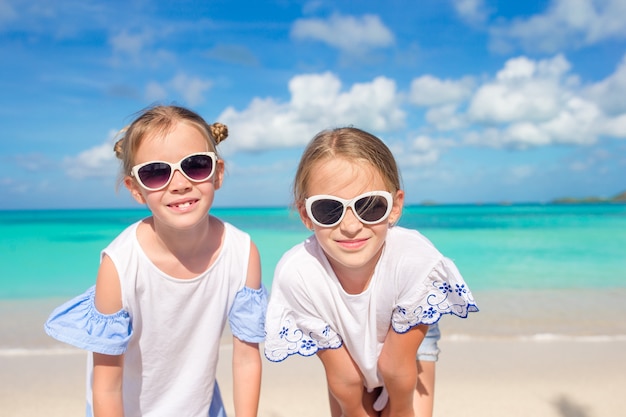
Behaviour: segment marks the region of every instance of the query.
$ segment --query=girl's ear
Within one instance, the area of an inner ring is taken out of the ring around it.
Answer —
[[[297,209],[301,220],[307,229],[312,230],[313,230],[313,224],[308,215],[306,211],[305,203],[303,201],[297,203]]]
[[[125,176],[124,180],[124,184],[131,194],[132,197],[140,204],[147,204],[140,188],[131,176]]]
[[[215,174],[214,172],[213,179],[214,189],[216,190],[220,188],[222,184],[223,181],[225,168],[223,160],[217,160],[215,170]]]
[[[398,190],[393,197],[393,206],[391,212],[389,216],[389,224],[393,225],[397,224],[398,220],[399,220],[402,213],[404,202],[404,197],[405,195],[403,190]]]

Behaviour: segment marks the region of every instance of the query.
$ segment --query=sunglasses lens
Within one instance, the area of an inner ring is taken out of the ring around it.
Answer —
[[[181,168],[187,176],[193,180],[198,181],[202,181],[210,177],[214,169],[213,160],[210,156],[206,155],[193,155],[184,159],[181,163]]]
[[[359,217],[366,222],[378,222],[384,217],[387,212],[388,206],[387,200],[381,196],[368,196],[355,201],[354,206]]]
[[[138,178],[145,187],[155,189],[162,187],[167,183],[170,177],[171,169],[169,165],[164,163],[154,162],[156,163],[151,163],[142,167],[138,171]]]
[[[311,206],[311,213],[317,222],[324,225],[331,225],[336,223],[341,217],[343,213],[344,207],[342,203],[338,201],[329,199],[322,199],[314,202]]]

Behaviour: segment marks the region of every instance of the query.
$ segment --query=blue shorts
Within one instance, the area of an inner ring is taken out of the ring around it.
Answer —
[[[430,325],[424,339],[420,345],[417,352],[417,359],[421,361],[431,361],[436,362],[440,351],[438,347],[438,341],[441,336],[439,328],[438,323],[434,323],[436,324]]]

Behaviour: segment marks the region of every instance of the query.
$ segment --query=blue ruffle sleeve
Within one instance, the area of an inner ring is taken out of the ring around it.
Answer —
[[[252,289],[248,287],[244,287],[236,294],[234,302],[229,315],[229,322],[232,334],[239,339],[246,342],[255,343],[260,343],[264,341],[265,337],[265,322],[268,300],[266,288],[262,286],[260,289]]]
[[[127,311],[121,310],[113,314],[107,315],[100,313],[95,306],[95,285],[82,294],[56,308],[51,314],[46,322],[44,327],[47,334],[60,341],[85,350],[110,355],[119,355],[125,352],[132,333],[132,327],[130,317]]]
[[[452,314],[465,319],[470,312],[477,312],[478,308],[470,290],[455,265],[451,260],[444,258],[430,273],[425,284],[425,292],[419,291],[412,292],[406,297],[400,300],[392,315],[392,328],[399,333],[404,333],[414,326],[421,324],[431,325],[437,322],[445,314]]]

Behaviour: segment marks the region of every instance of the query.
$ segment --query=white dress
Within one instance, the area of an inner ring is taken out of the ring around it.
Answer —
[[[228,317],[233,335],[244,341],[258,343],[264,340],[264,320],[267,298],[265,288],[257,290],[245,287],[250,249],[250,237],[226,222],[224,242],[217,259],[205,272],[192,279],[177,279],[162,272],[152,263],[143,251],[136,237],[138,222],[122,232],[103,252],[112,259],[120,278],[123,310],[111,315],[100,314],[95,308],[93,287],[82,295],[57,308],[46,322],[46,332],[59,340],[90,351],[113,355],[124,354],[123,385],[123,397],[125,416],[225,416],[215,377],[221,335]],[[91,378],[89,374],[87,390],[87,416],[91,411]]]
[[[450,313],[465,318],[469,312],[478,311],[469,289],[452,261],[446,258],[421,233],[395,226],[389,230],[383,251],[367,289],[359,294],[348,294],[342,288],[316,238],[312,236],[286,253],[277,266],[273,282],[266,320],[265,356],[272,361],[281,361],[293,354],[308,356],[315,354],[319,349],[337,348],[344,344],[363,375],[367,389],[383,386],[383,382],[377,371],[377,363],[385,337],[391,326],[397,333],[402,333],[419,324],[434,324],[444,314]]]

